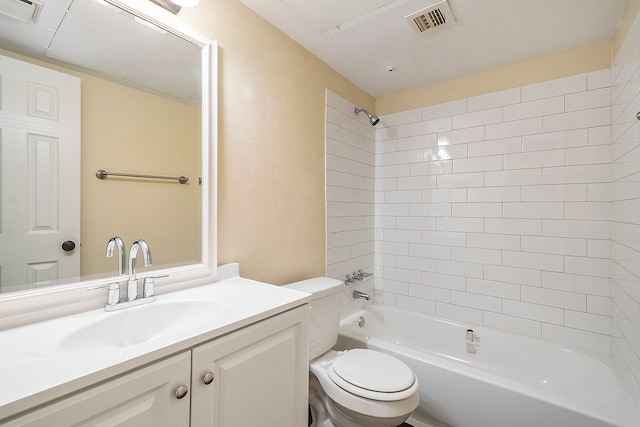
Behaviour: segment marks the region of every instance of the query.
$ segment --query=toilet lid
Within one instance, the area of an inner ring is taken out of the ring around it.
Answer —
[[[362,349],[353,349],[344,353],[332,363],[331,370],[342,380],[355,387],[375,392],[388,393],[395,393],[403,391],[411,387],[415,381],[415,376],[412,370],[405,364],[399,360],[384,353],[372,350]]]

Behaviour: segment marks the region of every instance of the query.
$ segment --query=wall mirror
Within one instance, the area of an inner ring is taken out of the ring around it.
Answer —
[[[13,0],[0,7],[0,146],[2,150],[0,238],[0,299],[95,285],[117,275],[118,259],[104,257],[108,238],[119,235],[129,247],[136,239],[145,239],[151,247],[154,274],[169,274],[170,278],[208,277],[215,273],[215,262],[216,46],[214,41],[148,0],[52,0],[30,1]],[[113,173],[170,177],[186,176],[188,181],[108,175],[105,180],[95,177],[98,169]],[[42,69],[72,76],[69,85],[40,79]],[[36,67],[36,71],[24,70],[22,62]],[[75,140],[77,147],[66,148],[66,141]],[[13,148],[18,139],[25,147]],[[25,171],[20,177],[13,173],[17,169]],[[26,110],[28,118],[17,117]]]

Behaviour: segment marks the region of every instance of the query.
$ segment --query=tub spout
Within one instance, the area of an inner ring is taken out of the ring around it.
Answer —
[[[352,295],[354,299],[362,298],[368,301],[370,300],[370,295],[369,297],[368,293],[362,292],[358,290],[354,290]]]

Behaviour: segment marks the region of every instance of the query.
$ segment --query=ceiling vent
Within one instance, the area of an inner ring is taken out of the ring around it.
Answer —
[[[456,21],[449,4],[447,0],[443,0],[433,5],[406,16],[405,18],[414,30],[419,34],[438,29],[447,26],[455,25]]]
[[[43,5],[40,0],[5,0],[0,2],[0,13],[14,19],[28,23],[36,23]]]

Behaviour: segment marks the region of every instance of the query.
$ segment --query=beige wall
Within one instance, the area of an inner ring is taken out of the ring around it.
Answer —
[[[382,97],[376,98],[376,114],[381,115],[404,111],[421,107],[484,94],[544,81],[602,69],[610,67],[611,49],[611,42],[602,42],[509,65],[454,79]]]
[[[325,274],[324,130],[325,124],[325,89],[329,89],[365,108],[374,108],[374,99],[355,86],[236,0],[202,0],[198,7],[181,11],[182,18],[217,40],[219,44],[219,129],[218,263],[239,262],[242,276],[277,284]]]
[[[111,82],[89,76],[82,76],[82,246],[81,269],[83,275],[117,270],[117,260],[105,258],[105,244],[111,236],[120,235],[128,246],[141,237],[151,246],[154,266],[199,262],[201,258],[201,187],[197,180],[201,176],[200,135],[200,108],[187,105]],[[95,171],[99,169],[116,172],[188,177],[189,181],[183,185],[173,181],[148,180],[121,178],[96,179]],[[140,259],[137,266],[144,265]]]

